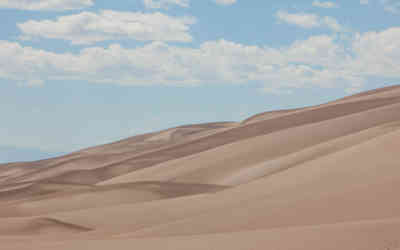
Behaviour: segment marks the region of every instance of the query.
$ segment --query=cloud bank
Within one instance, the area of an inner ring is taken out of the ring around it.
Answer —
[[[370,77],[384,77],[400,79],[400,28],[391,28],[380,32],[369,32],[355,35],[347,45],[333,36],[313,36],[305,40],[297,41],[288,47],[276,48],[265,46],[249,46],[224,40],[204,42],[198,48],[179,47],[158,41],[134,48],[124,48],[117,44],[105,48],[97,47],[86,48],[77,53],[55,53],[23,46],[14,42],[0,41],[0,77],[18,82],[27,82],[39,84],[43,81],[70,80],[84,80],[89,82],[128,85],[163,85],[186,86],[205,84],[258,84],[270,90],[277,90],[285,88],[320,87],[344,87],[352,91],[361,86]]]

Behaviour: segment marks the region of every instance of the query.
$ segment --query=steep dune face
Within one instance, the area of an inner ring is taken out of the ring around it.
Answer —
[[[316,106],[290,110],[273,111],[254,116],[240,123],[225,122],[185,126],[133,137],[114,143],[91,148],[60,157],[41,161],[0,165],[0,237],[1,249],[130,249],[134,246],[141,249],[207,249],[211,246],[218,249],[400,249],[400,202],[397,197],[400,184],[400,86],[393,86],[359,94]]]
[[[257,190],[251,184],[242,188],[249,192],[256,192],[260,189],[269,190],[262,193],[265,197],[259,197],[255,200],[248,200],[245,206],[236,205],[229,206],[229,210],[215,210],[192,218],[138,231],[135,235],[156,237],[178,235],[207,234],[216,233],[233,232],[239,229],[243,231],[296,226],[330,224],[353,221],[372,220],[384,218],[400,217],[400,201],[394,198],[400,186],[400,170],[396,156],[400,147],[400,133],[394,132],[379,138],[363,143],[357,147],[344,150],[297,166],[289,171],[282,172],[262,180],[262,184],[257,183]],[[384,145],[392,145],[392,149],[386,149]]]

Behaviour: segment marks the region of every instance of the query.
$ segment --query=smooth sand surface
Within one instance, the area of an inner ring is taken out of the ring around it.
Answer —
[[[226,250],[267,249],[336,249],[399,250],[400,246],[400,140],[400,86],[393,86],[358,94],[317,106],[288,110],[272,111],[253,116],[241,122],[226,122],[189,125],[137,136],[109,144],[83,150],[67,155],[43,161],[0,164],[0,250],[95,249],[171,249]]]

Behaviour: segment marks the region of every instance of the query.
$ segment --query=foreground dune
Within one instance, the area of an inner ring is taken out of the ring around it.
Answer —
[[[400,184],[400,86],[394,86],[358,94],[322,105],[297,109],[268,112],[251,117],[240,123],[226,122],[184,126],[130,138],[114,143],[91,148],[60,157],[41,161],[0,165],[0,249],[172,249],[372,249],[400,249],[400,201],[397,197]]]

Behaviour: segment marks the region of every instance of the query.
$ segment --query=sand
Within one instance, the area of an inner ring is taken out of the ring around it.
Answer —
[[[93,249],[169,249],[228,250],[265,249],[341,249],[400,250],[400,200],[398,196],[400,185],[400,86],[393,86],[358,94],[317,106],[288,110],[271,111],[253,116],[241,122],[226,122],[189,125],[137,136],[109,144],[82,150],[68,155],[42,161],[14,163],[0,165],[0,250]]]

